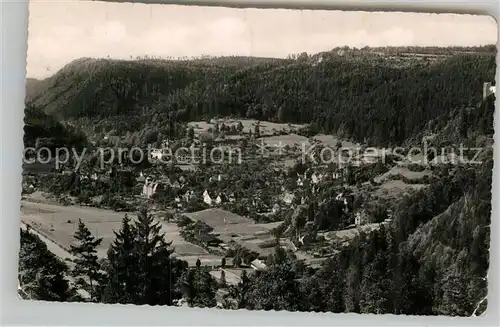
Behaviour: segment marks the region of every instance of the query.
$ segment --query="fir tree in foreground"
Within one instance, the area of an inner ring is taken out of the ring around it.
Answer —
[[[131,223],[127,216],[123,219],[122,228],[116,233],[116,237],[108,252],[107,275],[107,282],[104,289],[104,301],[110,303],[132,303],[140,305],[146,304],[151,305],[172,305],[174,300],[179,299],[180,295],[175,286],[178,279],[182,273],[187,267],[187,263],[170,257],[173,252],[170,242],[165,241],[164,234],[160,233],[161,227],[145,209],[141,209],[136,222]]]
[[[218,286],[216,281],[210,274],[209,268],[198,265],[193,269],[189,269],[184,272],[178,282],[178,287],[181,291],[185,299],[190,307],[215,307],[217,303],[215,297]]]
[[[134,230],[127,215],[124,216],[121,228],[117,233],[115,230],[115,238],[107,253],[107,265],[105,269],[107,273],[107,277],[106,284],[103,291],[103,298],[105,302],[114,303],[135,303],[137,296],[137,290],[136,282],[138,278],[136,266],[137,265],[135,252],[134,235]]]
[[[103,280],[103,274],[101,270],[101,266],[98,260],[97,253],[97,247],[102,243],[102,238],[93,237],[90,231],[80,219],[78,224],[78,228],[74,236],[78,244],[70,246],[70,252],[75,258],[71,260],[74,264],[71,274],[74,278],[76,282],[76,286],[84,289],[88,291],[90,295],[90,301],[95,302],[100,301],[100,295],[99,288]]]

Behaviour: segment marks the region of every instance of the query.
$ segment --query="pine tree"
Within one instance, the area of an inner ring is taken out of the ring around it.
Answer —
[[[170,256],[173,252],[171,248],[171,242],[167,243],[164,238],[164,234],[160,234],[161,227],[158,222],[155,222],[152,216],[148,214],[147,209],[143,208],[139,212],[137,221],[134,229],[136,233],[135,238],[135,251],[137,255],[139,286],[139,303],[154,305],[171,305],[175,297],[175,291],[173,287],[180,276],[172,274],[172,266],[178,267],[177,263]],[[182,269],[179,269],[176,274],[182,273]]]
[[[314,277],[318,276],[320,280],[325,282],[321,286],[321,292],[324,296],[325,304],[324,309],[329,312],[337,312],[335,313],[345,312],[344,298],[343,294],[345,283],[345,264],[343,261],[344,258],[339,257],[335,257],[325,262],[323,266]],[[311,290],[310,292],[314,293],[318,291]]]
[[[241,277],[241,280],[238,285],[234,290],[234,297],[237,303],[237,309],[246,308],[248,308],[249,303],[248,299],[249,293],[249,291],[252,286],[252,284],[250,278],[249,278],[246,270],[243,270]]]
[[[245,292],[248,309],[263,310],[278,310],[297,311],[300,307],[301,298],[297,273],[289,263],[285,263],[268,269],[261,272],[259,276],[255,279],[255,283]]]
[[[215,297],[218,286],[216,280],[210,274],[210,269],[206,267],[202,267],[196,270],[196,276],[197,297],[196,306],[199,307],[215,307],[217,303]]]
[[[364,274],[360,289],[360,311],[363,313],[377,313],[379,314],[390,313],[392,308],[390,301],[388,299],[388,293],[389,289],[387,285],[387,278],[385,275],[386,271],[384,253],[378,252],[373,261],[369,266],[365,268]]]
[[[97,252],[96,248],[101,244],[103,238],[95,238],[90,231],[79,218],[78,228],[74,236],[77,242],[77,245],[71,245],[70,252],[74,258],[72,261],[74,264],[71,274],[75,279],[77,286],[82,288],[88,291],[91,297],[90,300],[94,302],[100,300],[100,287],[103,280],[103,275],[101,271],[101,267],[98,261]]]
[[[172,305],[173,301],[181,296],[175,286],[178,279],[187,267],[187,263],[170,257],[172,253],[170,246],[164,239],[164,235],[160,233],[160,226],[145,209],[141,209],[138,215],[138,220],[132,225],[127,217],[124,218],[122,226],[108,252],[108,278],[105,293],[105,301],[111,303],[132,303],[140,305],[146,304],[153,305]]]
[[[195,289],[195,270],[193,269],[189,269],[185,271],[177,282],[177,288],[179,289],[187,303],[191,306],[195,303],[196,290]]]
[[[439,314],[452,316],[463,315],[470,316],[473,312],[475,303],[469,298],[467,290],[468,282],[467,277],[460,275],[446,275],[441,282],[442,286],[443,295],[440,302],[436,304],[436,308],[434,310]]]
[[[135,303],[137,299],[138,274],[137,263],[137,257],[135,251],[135,235],[133,227],[130,223],[130,220],[126,214],[122,221],[122,227],[118,232],[114,232],[115,238],[108,251],[107,255],[108,263],[106,269],[107,274],[106,286],[104,290],[104,301],[108,303]]]
[[[217,290],[217,283],[214,278],[210,274],[208,267],[196,267],[198,268],[185,270],[178,282],[178,286],[187,302],[190,307],[213,307],[216,305],[215,294]]]
[[[311,276],[313,277],[305,278],[300,284],[301,300],[300,307],[300,311],[307,311],[322,312],[326,311],[327,302],[325,302],[325,296],[322,292],[321,286],[325,283],[325,281],[316,276]]]

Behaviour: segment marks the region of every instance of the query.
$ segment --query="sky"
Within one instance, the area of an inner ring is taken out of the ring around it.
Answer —
[[[144,55],[166,57],[236,55],[270,57],[285,57],[292,53],[315,53],[346,45],[352,47],[375,46],[449,46],[453,45],[464,46],[496,44],[498,35],[496,23],[493,18],[486,16],[410,13],[380,13],[360,12],[264,9],[245,9],[167,5],[149,5],[137,3],[121,3],[69,0],[30,0],[30,7],[27,70],[27,77],[40,78],[48,77],[73,60],[83,57],[107,57],[119,59],[128,59]]]

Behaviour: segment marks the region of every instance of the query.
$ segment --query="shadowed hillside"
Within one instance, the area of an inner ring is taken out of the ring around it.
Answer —
[[[129,114],[150,112],[152,105],[158,102],[160,98],[182,89],[196,81],[219,81],[217,77],[227,70],[233,72],[241,67],[245,67],[264,62],[275,62],[275,59],[245,58],[208,58],[190,61],[181,61],[146,59],[132,61],[83,58],[74,61],[64,67],[53,76],[43,81],[43,86],[38,88],[37,94],[28,99],[30,104],[47,112],[63,118],[86,117],[107,117],[122,114]]]
[[[58,147],[71,147],[80,148],[86,145],[86,136],[75,127],[59,122],[53,117],[37,109],[28,106],[25,108],[24,129],[24,147],[37,147],[46,146],[54,149]]]

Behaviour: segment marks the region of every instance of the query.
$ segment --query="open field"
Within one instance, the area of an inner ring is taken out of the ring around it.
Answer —
[[[310,145],[309,139],[301,135],[293,134],[286,134],[288,135],[267,136],[260,139],[268,146],[274,147],[281,146],[291,146],[298,145],[301,150],[304,146],[307,149]]]
[[[165,235],[165,239],[170,242],[172,242],[172,247],[173,245],[175,251],[174,256],[178,258],[188,262],[189,266],[195,266],[198,259],[200,259],[202,265],[216,266],[221,264],[222,257],[210,254],[206,250],[199,246],[195,244],[190,243],[184,240],[180,235],[180,229],[176,223],[168,223],[164,221],[159,221],[162,228],[161,230]]]
[[[22,201],[21,212],[21,219],[22,223],[29,225],[35,230],[62,248],[68,250],[70,246],[74,242],[73,235],[77,228],[78,222],[78,218],[82,220],[95,236],[104,238],[98,250],[99,257],[105,257],[107,250],[114,239],[114,235],[113,231],[120,228],[124,213],[118,213],[113,211],[88,207],[68,206],[63,206]],[[185,241],[182,238],[179,234],[179,229],[175,223],[160,222],[162,228],[161,232],[165,233],[165,237],[167,241],[171,241],[177,255],[189,259],[188,262],[207,256],[207,260],[218,260],[219,263],[221,258],[210,255],[203,248]]]
[[[326,240],[331,240],[336,239],[340,241],[349,241],[356,237],[360,232],[369,233],[381,227],[379,226],[383,224],[385,225],[390,223],[390,219],[380,223],[375,223],[367,224],[352,228],[342,230],[318,233],[318,235],[324,236]]]
[[[310,145],[308,138],[293,133],[299,129],[308,126],[305,124],[295,124],[277,123],[265,121],[259,121],[259,131],[262,138],[267,145],[278,145],[280,141],[284,145],[289,145],[291,146],[295,144],[302,145],[303,143],[307,146]],[[208,131],[208,129],[214,127],[217,121],[220,126],[223,122],[227,126],[236,125],[241,122],[243,126],[243,133],[247,133],[251,130],[253,133],[258,122],[257,120],[249,119],[238,119],[225,118],[216,120],[212,119],[210,123],[203,121],[197,121],[189,122],[188,126],[193,127],[195,134],[199,134]],[[340,139],[333,135],[319,134],[313,137],[315,140],[332,147],[335,147],[340,140],[343,148],[355,149],[358,145],[352,142]],[[226,135],[226,139],[239,139],[242,137],[238,135]],[[276,133],[287,133],[284,135],[276,135]]]
[[[202,266],[212,266],[210,267],[220,266],[222,261],[222,257],[214,255],[207,254],[199,255],[192,255],[186,256],[175,254],[172,256],[185,261],[186,261],[190,267],[192,267],[196,266],[196,263],[199,258],[200,261]],[[232,259],[228,258],[226,258],[226,262],[227,266],[232,264]]]
[[[258,121],[251,119],[238,119],[225,118],[216,120],[212,119],[210,124],[204,121],[195,121],[188,123],[188,126],[192,126],[194,130],[195,134],[205,132],[217,122],[221,125],[223,123],[229,126],[238,124],[238,122],[241,122],[243,126],[243,132],[248,133],[250,129],[253,133]],[[295,129],[295,130],[307,126],[304,124],[286,124],[276,123],[264,121],[260,121],[259,131],[262,136],[268,135],[272,135],[276,132],[290,132]]]
[[[248,223],[253,221],[249,219],[230,212],[215,208],[189,213],[185,213],[184,215],[192,220],[197,220],[201,221],[214,228],[225,225],[230,224],[235,224]]]
[[[396,196],[400,197],[404,194],[414,190],[419,190],[427,186],[424,184],[407,184],[400,180],[393,180],[385,183],[381,185],[377,191],[375,191],[374,195],[381,196],[387,195],[392,196]]]
[[[98,250],[98,256],[104,257],[109,246],[115,237],[113,231],[120,228],[124,214],[106,210],[85,207],[67,206],[61,206],[49,204],[27,202],[23,201],[21,205],[21,221],[31,227],[63,248],[68,250],[74,242],[73,235],[77,228],[79,218],[85,223],[94,236],[104,238]]]
[[[374,181],[378,183],[382,183],[392,176],[399,175],[401,175],[410,180],[423,178],[425,176],[430,176],[432,175],[432,171],[428,170],[424,170],[420,172],[412,171],[411,171],[406,167],[398,166],[396,166],[391,169],[385,173],[374,178]]]
[[[54,198],[56,197],[51,197],[50,194],[47,194],[40,191],[36,191],[34,192],[29,194],[25,194],[22,196],[22,200],[26,200],[30,202],[36,202],[50,204],[59,205],[59,202]]]
[[[336,148],[337,143],[341,140],[340,139],[333,135],[329,135],[319,134],[315,136],[314,135],[313,139],[321,142],[322,143],[331,147]],[[347,141],[343,140],[341,141],[343,149],[344,148],[350,148],[354,149],[358,146],[354,143]]]
[[[246,248],[253,251],[265,256],[273,252],[273,247],[267,245],[271,244],[274,238],[271,234],[271,230],[281,224],[280,222],[265,224],[255,224],[251,219],[244,217],[219,209],[208,209],[197,212],[183,214],[192,220],[197,220],[202,221],[213,228],[213,232],[222,242],[229,243],[233,241]]]
[[[218,280],[222,279],[221,278],[222,271],[224,271],[225,275],[226,283],[229,285],[237,285],[241,280],[241,276],[243,272],[243,271],[247,271],[247,273],[249,273],[253,271],[253,269],[216,269],[218,270],[213,270],[209,273]]]
[[[237,234],[240,236],[267,235],[274,228],[280,225],[282,222],[278,222],[266,224],[256,224],[251,219],[217,208],[213,208],[195,212],[182,214],[192,220],[198,220],[203,222],[210,226],[214,229],[214,233],[227,234]]]

